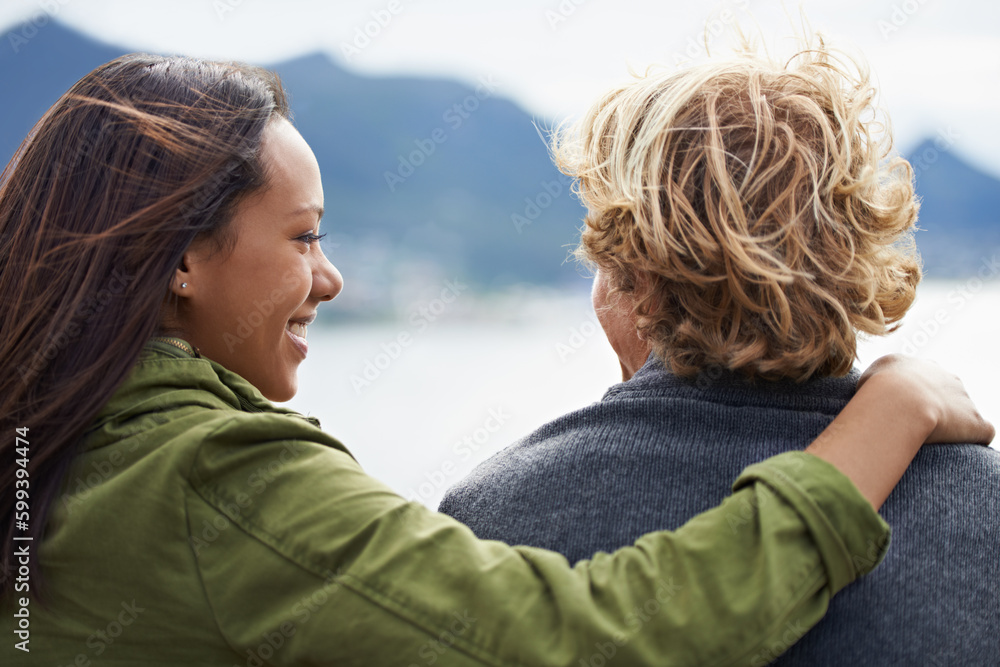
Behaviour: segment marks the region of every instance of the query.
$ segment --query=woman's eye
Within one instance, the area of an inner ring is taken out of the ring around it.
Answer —
[[[310,245],[314,242],[318,242],[319,241],[326,236],[326,233],[318,235],[310,233],[301,236],[296,239],[304,242]]]

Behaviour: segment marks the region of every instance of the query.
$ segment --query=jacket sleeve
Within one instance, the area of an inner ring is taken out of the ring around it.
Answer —
[[[651,533],[612,554],[600,553],[573,566],[557,553],[477,539],[464,524],[405,500],[364,473],[340,442],[300,420],[272,415],[243,415],[226,423],[202,444],[189,475],[187,502],[189,531],[206,521],[220,528],[213,542],[191,542],[206,594],[226,641],[250,664],[303,665],[601,665],[615,655],[619,665],[763,665],[786,649],[822,617],[832,594],[878,564],[888,548],[889,528],[847,478],[821,459],[799,452],[782,454],[748,468],[734,484],[734,493],[719,506],[697,516],[676,531]]]

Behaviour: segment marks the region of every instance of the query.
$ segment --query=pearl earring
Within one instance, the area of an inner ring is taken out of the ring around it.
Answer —
[[[180,286],[182,288],[186,288],[188,284],[189,283],[184,282],[182,282]]]

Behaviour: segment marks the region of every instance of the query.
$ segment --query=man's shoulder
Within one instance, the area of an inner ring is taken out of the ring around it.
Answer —
[[[977,522],[986,517],[1000,543],[1000,453],[997,449],[971,444],[924,445],[882,510],[887,517],[902,521],[940,525],[942,530],[959,528],[963,523]],[[947,517],[942,514],[946,509],[950,510]],[[963,508],[961,513],[953,512],[957,508]]]
[[[974,481],[1000,481],[1000,449],[972,444],[936,444],[923,446],[911,465],[909,473],[934,475],[935,479],[954,479],[975,475]]]

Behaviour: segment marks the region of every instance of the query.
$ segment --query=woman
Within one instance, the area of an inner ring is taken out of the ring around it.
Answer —
[[[628,664],[732,662],[784,632],[785,621],[814,625],[834,593],[883,558],[889,529],[874,512],[924,440],[990,439],[992,435],[953,377],[908,372],[900,361],[875,374],[810,453],[779,456],[745,470],[729,500],[673,533],[653,532],[626,549],[571,567],[557,554],[478,541],[461,524],[404,500],[364,474],[344,446],[318,428],[318,422],[269,403],[295,394],[296,370],[307,354],[306,329],[320,303],[335,298],[343,282],[318,245],[323,198],[316,158],[289,122],[284,94],[274,76],[253,67],[131,54],[86,75],[48,111],[10,162],[0,186],[0,231],[3,235],[2,419],[4,456],[25,462],[4,468],[0,484],[5,525],[3,607],[16,635],[4,654],[20,664],[43,660],[82,665],[100,656],[147,664],[547,664],[601,664],[612,654]],[[891,405],[913,417],[901,429],[882,433],[878,412]],[[746,528],[731,531],[725,517],[752,507]],[[856,564],[851,555],[873,551],[874,562]]]

